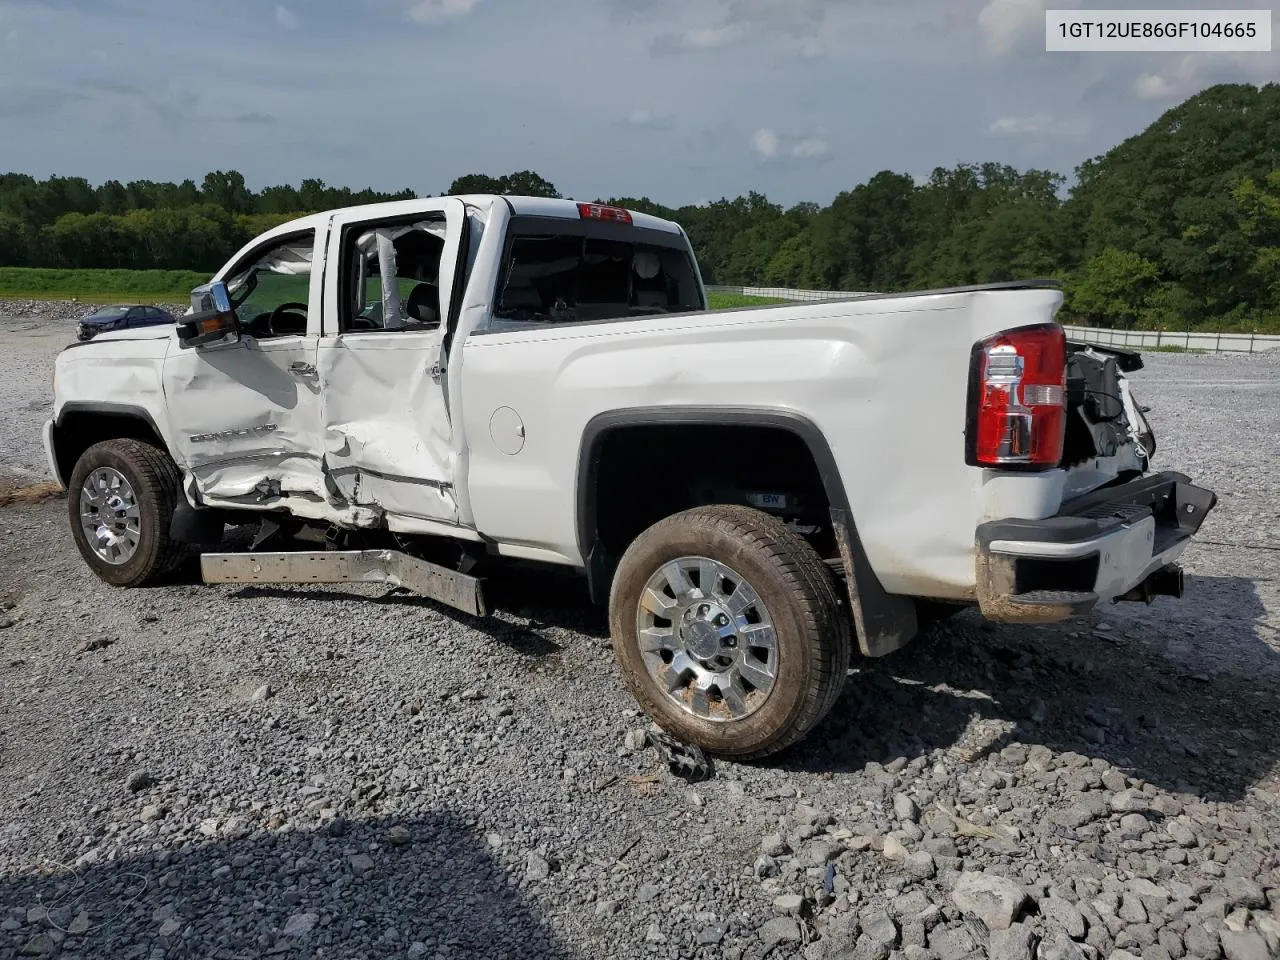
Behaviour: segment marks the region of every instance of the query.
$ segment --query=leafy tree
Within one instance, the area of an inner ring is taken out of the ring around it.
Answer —
[[[1109,247],[1088,261],[1068,289],[1070,309],[1081,318],[1107,326],[1132,327],[1148,306],[1148,296],[1156,289],[1158,276],[1157,266],[1136,253]]]
[[[447,195],[492,194],[498,195],[543,197],[556,199],[561,196],[554,185],[533,171],[522,171],[495,178],[484,174],[470,174],[457,178],[446,191]]]
[[[243,176],[237,171],[214,171],[206,175],[201,187],[201,196],[204,203],[222,208],[233,213],[243,213],[252,211],[252,199],[246,187]]]
[[[934,170],[924,182],[887,170],[843,191],[827,206],[805,202],[786,209],[759,193],[674,209],[646,196],[608,201],[679,222],[689,234],[706,282],[893,291],[1048,276],[1066,280],[1065,317],[1093,323],[1187,328],[1280,327],[1280,84],[1212,86],[1168,111],[1145,130],[1079,167],[1069,194],[1062,174],[995,163],[966,163]],[[237,171],[215,171],[196,182],[109,181],[95,188],[82,178],[0,174],[0,265],[153,267],[213,269],[259,231],[303,213],[412,197],[414,193],[331,187],[318,178],[251,191]],[[499,175],[469,174],[454,180],[447,192],[559,197],[556,186],[532,170]]]

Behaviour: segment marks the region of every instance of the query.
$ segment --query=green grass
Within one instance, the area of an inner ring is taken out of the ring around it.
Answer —
[[[782,299],[748,296],[737,294],[732,294],[709,292],[707,296],[709,310],[723,310],[762,306],[789,302]]]
[[[188,301],[192,288],[208,282],[210,275],[192,271],[82,269],[77,270],[3,267],[0,271],[0,298],[63,300],[74,299],[90,303],[154,302],[178,303]]]
[[[1180,354],[1186,353],[1195,354],[1205,354],[1207,350],[1196,348],[1189,348],[1180,345],[1162,344],[1162,345],[1146,347],[1135,347],[1135,349],[1145,352],[1175,353]]]
[[[188,271],[83,269],[78,270],[0,267],[0,298],[62,300],[74,299],[89,303],[149,302],[156,303],[180,303],[188,301],[191,289],[208,282],[210,276],[200,272]],[[782,299],[715,293],[708,293],[708,307],[713,310],[725,310],[785,303]],[[377,281],[371,281],[367,294],[371,303],[381,297]],[[282,278],[281,282],[288,283],[295,278]],[[300,289],[301,299],[305,300],[305,289]],[[408,294],[408,289],[402,289],[402,297]],[[413,283],[405,283],[404,287],[411,288]]]

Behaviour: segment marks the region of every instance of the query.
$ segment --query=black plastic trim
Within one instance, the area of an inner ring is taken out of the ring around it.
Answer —
[[[603,555],[597,538],[599,453],[604,437],[614,430],[640,426],[691,425],[764,427],[788,431],[804,442],[814,461],[825,491],[847,581],[852,617],[863,653],[878,658],[904,646],[919,632],[914,600],[888,593],[875,575],[861,543],[835,458],[821,430],[811,420],[795,412],[770,408],[732,407],[670,407],[631,408],[601,413],[588,422],[582,436],[577,473],[576,510],[577,540],[586,568],[589,589],[593,602],[607,602],[615,561]]]
[[[164,449],[168,452],[165,439],[149,412],[141,406],[109,402],[89,401],[69,401],[60,408],[54,421],[50,439],[52,456],[57,469],[61,472],[57,450],[60,433],[65,429],[68,416],[74,414],[94,414],[138,420],[146,424]],[[63,486],[67,485],[73,465],[67,471],[67,477],[58,476],[58,480]]]
[[[577,476],[577,540],[583,556],[587,556],[594,541],[598,514],[597,487],[600,447],[606,434],[618,428],[664,425],[758,426],[787,430],[803,441],[813,457],[830,506],[836,509],[849,510],[848,501],[834,457],[820,430],[807,418],[791,412],[765,408],[650,407],[603,412],[588,422],[582,435]]]
[[[980,549],[987,550],[993,542],[1000,540],[1016,540],[1035,543],[1064,544],[1087,542],[1118,528],[1155,515],[1160,539],[1168,545],[1180,538],[1193,536],[1218,501],[1215,493],[1192,484],[1187,476],[1171,471],[1142,477],[1127,483],[1106,487],[1064,503],[1058,515],[1042,520],[1003,520],[984,523],[977,528],[977,538]]]
[[[148,410],[141,406],[101,401],[70,401],[62,405],[55,421],[55,430],[62,427],[65,419],[69,413],[94,413],[135,418],[145,421],[159,439],[164,443],[164,437]]]
[[[1140,353],[1133,351],[1067,338],[1068,352],[1080,352],[1085,349],[1091,349],[1099,353],[1114,356],[1117,361],[1117,365],[1122,372],[1129,373],[1144,369],[1144,362]]]

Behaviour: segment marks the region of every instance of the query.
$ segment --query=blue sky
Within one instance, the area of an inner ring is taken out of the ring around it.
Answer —
[[[0,170],[106,179],[198,180],[208,169],[239,169],[253,187],[317,177],[335,185],[441,193],[458,174],[534,169],[572,196],[644,195],[676,205],[758,190],[783,203],[829,200],[884,168],[923,177],[935,166],[991,160],[1066,172],[1137,132],[1178,101],[1212,83],[1280,81],[1280,54],[1053,54],[1044,52],[1044,7],[1133,8],[1138,3],[1002,0],[215,0],[0,0]],[[1276,9],[1276,2],[1233,0],[1230,8]],[[1164,8],[1204,9],[1210,2],[1165,3]]]

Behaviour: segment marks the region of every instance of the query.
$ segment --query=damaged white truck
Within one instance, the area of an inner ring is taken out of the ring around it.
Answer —
[[[1151,471],[1155,440],[1125,376],[1141,359],[1068,342],[1054,318],[1063,298],[1053,284],[1025,283],[710,312],[690,242],[679,225],[609,206],[538,199],[470,196],[408,201],[306,216],[253,240],[193,296],[193,310],[173,328],[115,331],[67,348],[56,360],[55,407],[44,434],[50,468],[67,488],[71,531],[85,562],[107,583],[131,587],[156,580],[197,551],[206,582],[326,583],[375,580],[404,586],[478,617],[486,614],[482,579],[508,557],[580,570],[594,602],[607,603],[616,658],[629,689],[660,727],[717,755],[757,758],[803,738],[835,704],[854,654],[879,658],[905,645],[932,619],[971,604],[995,622],[1050,622],[1083,614],[1103,602],[1182,594],[1178,558],[1217,500],[1181,474]],[[251,549],[218,553],[228,526],[254,525]]]

